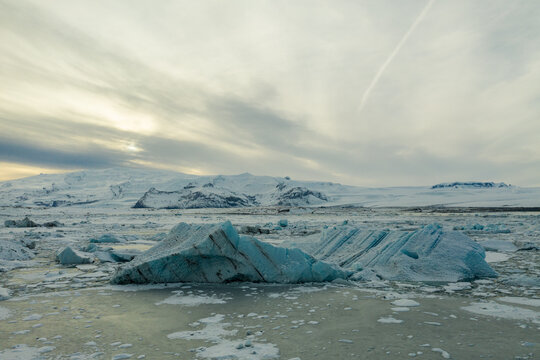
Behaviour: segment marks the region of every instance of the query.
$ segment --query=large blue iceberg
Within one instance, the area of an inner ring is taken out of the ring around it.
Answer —
[[[446,231],[438,224],[432,224],[415,231],[370,230],[347,225],[328,228],[323,233],[320,243],[311,246],[311,254],[319,260],[339,265],[343,268],[355,271],[354,279],[371,279],[376,278],[405,281],[442,282],[469,281],[479,278],[496,277],[497,273],[493,270],[485,260],[484,248],[464,234],[456,231]]]
[[[321,282],[347,278],[351,272],[317,260],[301,250],[277,247],[248,236],[239,235],[231,223],[229,221],[219,224],[191,225],[184,223],[177,224],[164,240],[118,269],[111,280],[114,284],[145,283],[200,282],[220,283],[238,281],[283,283]]]

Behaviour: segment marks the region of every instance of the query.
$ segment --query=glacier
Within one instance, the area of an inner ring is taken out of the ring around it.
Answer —
[[[299,249],[291,249],[278,247],[260,241],[250,236],[239,235],[230,222],[228,221],[218,224],[189,225],[183,222],[175,226],[164,240],[119,268],[111,279],[112,284],[147,283],[196,282],[223,283],[237,281],[279,283],[322,282],[348,278],[351,272],[317,260]]]
[[[497,277],[497,273],[493,270],[485,260],[485,253],[483,247],[461,232],[444,230],[439,224],[431,224],[415,231],[383,230],[373,230],[347,225],[330,227],[324,230],[320,242],[314,245],[304,246],[305,250],[321,261],[337,264],[343,268],[355,271],[353,279],[363,280],[380,279],[405,281],[440,282],[470,281],[479,278]]]

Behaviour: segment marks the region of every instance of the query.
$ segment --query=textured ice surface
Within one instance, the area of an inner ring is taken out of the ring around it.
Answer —
[[[4,240],[0,240],[0,265],[3,260],[11,261],[15,261],[28,260],[34,258],[34,254],[27,248],[20,243],[12,241]]]
[[[0,240],[0,272],[8,271],[17,268],[28,266],[30,265],[27,260],[33,259],[35,255],[26,247],[22,244],[18,242],[6,240]]]
[[[415,231],[402,231],[368,230],[346,225],[326,229],[323,233],[321,242],[312,250],[312,255],[318,259],[326,262],[333,263],[345,268],[357,271],[356,278],[373,278],[374,274],[384,279],[393,280],[424,281],[448,281],[452,282],[487,277],[496,277],[497,273],[486,263],[484,250],[481,246],[462,233],[443,230],[441,226],[433,224]]]
[[[116,272],[111,281],[117,284],[141,283],[182,282],[211,282],[215,283],[237,281],[288,283],[315,282],[331,281],[340,278],[347,278],[348,272],[317,260],[298,249],[279,248],[249,236],[240,236],[229,221],[219,224],[189,225],[183,222],[175,226],[164,240],[122,267]]]

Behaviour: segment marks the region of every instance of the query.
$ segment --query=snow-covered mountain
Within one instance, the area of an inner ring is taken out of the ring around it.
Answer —
[[[460,182],[439,184],[435,186],[371,188],[342,185],[337,183],[293,180],[287,177],[255,176],[248,173],[236,175],[201,176],[191,175],[170,171],[139,168],[114,168],[102,170],[87,170],[64,174],[45,174],[16,180],[0,182],[0,206],[35,207],[65,207],[69,206],[100,207],[104,206],[146,208],[186,208],[268,206],[321,206],[348,205],[370,207],[435,206],[487,206],[540,207],[540,188],[525,188],[498,183],[482,182]]]

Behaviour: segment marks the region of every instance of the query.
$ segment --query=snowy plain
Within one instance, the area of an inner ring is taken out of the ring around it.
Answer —
[[[328,183],[295,181],[290,179],[247,175],[207,177],[138,169],[112,169],[33,177],[0,183],[0,241],[19,244],[31,255],[23,260],[0,260],[0,352],[0,359],[140,359],[220,359],[346,359],[460,358],[533,359],[540,355],[540,212],[540,189],[495,185],[370,189]],[[121,263],[104,261],[68,266],[56,262],[56,251],[69,245],[78,251],[93,245],[110,248],[120,254],[147,250],[162,241],[171,228],[181,222],[189,224],[215,224],[230,221],[239,232],[276,246],[307,245],[320,241],[324,227],[349,226],[392,231],[415,231],[436,222],[444,230],[461,232],[488,251],[486,259],[499,276],[468,281],[431,283],[377,279],[366,281],[335,281],[330,283],[282,284],[231,283],[227,284],[176,283],[149,285],[110,285],[110,280]],[[165,209],[157,207],[132,208],[152,188],[192,201],[194,193],[211,194],[212,205],[233,193],[252,202],[247,206],[227,208],[200,208],[200,201],[191,209]],[[51,227],[5,227],[3,222],[27,217],[38,225],[57,221],[61,224]],[[104,234],[119,241],[114,243],[98,243]]]

